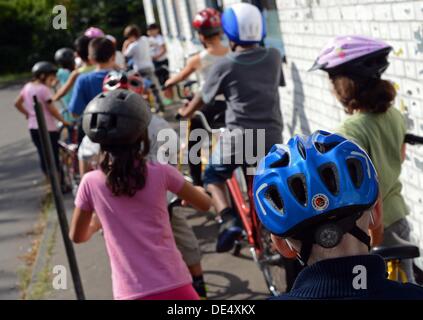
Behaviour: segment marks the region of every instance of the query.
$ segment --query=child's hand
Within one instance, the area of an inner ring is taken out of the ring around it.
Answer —
[[[69,127],[73,125],[72,122],[64,121],[62,121],[63,125],[64,126]]]
[[[190,102],[188,101],[190,100],[184,100],[184,106],[182,107],[178,110],[178,114],[183,118],[188,118],[188,115],[187,108]]]
[[[102,229],[102,226],[100,221],[98,217],[94,212],[91,219],[90,225],[89,227],[92,233],[94,233]]]

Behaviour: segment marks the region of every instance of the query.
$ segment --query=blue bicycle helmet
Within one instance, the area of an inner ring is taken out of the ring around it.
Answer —
[[[264,17],[258,8],[252,4],[244,3],[239,3],[233,5],[224,11],[222,18],[222,27],[227,37],[233,42],[239,45],[248,45],[260,43],[266,36],[266,25]]]
[[[343,234],[348,232],[369,246],[370,242],[369,236],[356,226],[356,220],[361,217],[362,213],[374,205],[378,197],[378,184],[376,171],[368,155],[355,143],[337,134],[333,134],[323,131],[317,131],[308,137],[296,136],[290,139],[287,145],[275,145],[264,159],[260,162],[254,182],[254,197],[257,213],[264,226],[272,233],[284,238],[291,237],[303,241],[302,251],[311,250],[311,245],[316,243],[326,248],[335,247],[341,241]],[[301,256],[307,261],[309,252],[302,252]]]

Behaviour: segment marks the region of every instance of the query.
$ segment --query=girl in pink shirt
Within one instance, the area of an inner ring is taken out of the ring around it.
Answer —
[[[44,116],[52,145],[57,168],[60,169],[58,152],[59,153],[58,145],[59,135],[57,125],[57,121],[61,121],[65,125],[71,125],[65,121],[60,113],[52,101],[52,93],[50,88],[56,84],[57,80],[56,76],[57,70],[56,66],[49,62],[42,61],[35,64],[32,69],[33,80],[26,84],[21,91],[15,102],[15,106],[26,118],[28,122],[28,127],[33,142],[36,147],[38,152],[43,173],[47,176],[47,170],[46,165],[41,147],[38,128],[38,123],[36,117],[33,98],[36,96],[44,111]]]
[[[208,210],[211,204],[211,198],[202,190],[185,181],[182,175],[172,166],[146,162],[145,157],[149,151],[147,128],[151,118],[150,108],[139,94],[123,90],[117,90],[99,95],[88,105],[83,118],[83,127],[85,132],[93,142],[100,143],[102,151],[101,169],[86,174],[82,179],[75,202],[75,209],[71,225],[70,238],[77,243],[88,241],[101,225],[104,231],[105,242],[111,265],[114,299],[198,299],[198,295],[193,288],[190,274],[175,243],[171,228],[166,197],[167,190],[174,193],[197,209],[204,211]],[[99,223],[93,217],[93,212],[97,214]]]

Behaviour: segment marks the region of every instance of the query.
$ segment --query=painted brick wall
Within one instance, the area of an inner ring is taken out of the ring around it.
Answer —
[[[394,52],[391,56],[391,64],[386,74],[387,78],[395,82],[399,94],[395,104],[407,117],[410,132],[423,136],[423,1],[391,0],[277,0],[282,33],[289,65],[284,65],[287,82],[287,87],[281,89],[281,103],[285,126],[284,131],[284,139],[286,140],[295,133],[308,133],[318,129],[334,130],[346,117],[342,109],[330,92],[330,87],[324,72],[307,73],[320,50],[332,36],[344,34],[361,34],[381,38],[390,43],[394,48]],[[408,156],[403,168],[402,180],[404,184],[404,194],[411,213],[408,219],[411,223],[413,240],[423,249],[423,147],[408,147]],[[198,50],[198,47],[188,41],[180,41],[174,38],[167,38],[170,47],[172,68],[182,67],[184,55]],[[191,0],[199,11],[205,6],[205,0]],[[241,0],[224,0],[224,5],[228,6]],[[423,269],[423,259],[419,259],[419,266]],[[174,21],[172,17],[173,13],[169,12],[170,20]],[[166,2],[170,4],[170,0],[157,0]]]
[[[278,0],[282,31],[289,63],[286,69],[288,86],[281,91],[282,108],[285,125],[285,139],[297,132],[308,132],[320,129],[335,129],[345,117],[340,105],[332,97],[326,75],[322,72],[307,73],[307,72],[323,45],[333,36],[350,33],[367,35],[384,39],[394,47],[394,52],[391,56],[391,63],[385,77],[395,82],[399,93],[395,106],[405,113],[408,119],[408,131],[423,136],[423,1],[363,0],[345,0],[341,1],[321,0]],[[413,231],[413,238],[423,249],[423,147],[409,147],[407,158],[403,168],[402,180],[404,184],[404,194],[411,213],[409,217]],[[423,268],[423,261],[419,260],[419,266]]]

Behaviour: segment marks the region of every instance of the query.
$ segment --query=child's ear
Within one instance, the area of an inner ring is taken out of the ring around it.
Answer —
[[[297,256],[297,252],[288,244],[287,240],[274,235],[271,236],[272,240],[275,245],[276,248],[283,257],[290,259],[295,259]]]
[[[374,207],[373,208],[370,213],[371,217],[369,227],[370,230],[374,230],[379,228],[383,223],[383,213],[382,200],[380,196],[379,197]]]

